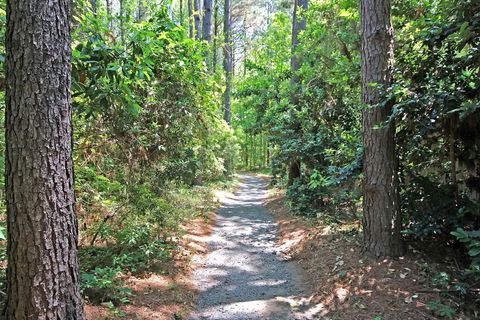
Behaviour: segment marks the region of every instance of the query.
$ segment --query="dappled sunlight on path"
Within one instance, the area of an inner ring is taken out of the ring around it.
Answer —
[[[262,205],[267,196],[267,185],[264,180],[251,176],[242,176],[242,183],[238,192],[234,196],[225,194],[221,196],[222,207],[219,211],[215,229],[208,242],[211,251],[193,276],[200,290],[200,296],[196,313],[191,316],[190,320],[209,319],[226,319],[230,320],[241,319],[313,319],[314,313],[309,305],[307,297],[310,292],[309,286],[304,283],[299,273],[291,262],[285,261],[276,243],[278,228],[272,217]]]

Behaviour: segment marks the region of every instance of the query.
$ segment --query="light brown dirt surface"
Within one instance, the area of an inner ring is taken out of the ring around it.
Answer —
[[[299,265],[314,286],[315,294],[310,298],[324,319],[354,320],[373,319],[378,320],[437,319],[427,307],[427,302],[440,299],[438,293],[424,291],[430,290],[429,281],[422,271],[419,263],[421,256],[410,254],[397,260],[386,259],[379,261],[366,259],[361,253],[360,236],[350,230],[358,229],[353,224],[336,230],[318,222],[312,223],[290,214],[284,201],[284,196],[281,190],[272,190],[265,207],[275,216],[280,226],[279,244],[283,253],[289,257]],[[459,315],[456,319],[468,319]]]
[[[195,305],[198,293],[192,281],[193,261],[200,259],[207,251],[206,240],[212,231],[212,227],[215,223],[215,213],[210,213],[207,217],[197,218],[184,226],[185,233],[180,240],[178,244],[180,248],[176,253],[173,260],[161,266],[162,274],[152,273],[140,278],[132,276],[126,277],[126,282],[133,293],[130,303],[115,310],[111,310],[106,306],[86,305],[87,320],[125,319],[130,320],[162,320],[185,319]]]

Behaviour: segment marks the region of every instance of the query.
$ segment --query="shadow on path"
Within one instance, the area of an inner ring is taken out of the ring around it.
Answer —
[[[238,192],[232,197],[222,199],[222,207],[218,213],[217,224],[208,241],[210,252],[201,266],[194,274],[194,280],[201,292],[196,312],[188,319],[193,320],[207,319],[212,320],[233,320],[266,319],[284,320],[293,319],[317,319],[309,313],[308,299],[304,298],[310,293],[309,287],[304,283],[294,264],[283,260],[277,252],[276,240],[278,228],[272,217],[262,205],[267,196],[267,183],[260,178],[246,175],[241,176],[242,183]]]

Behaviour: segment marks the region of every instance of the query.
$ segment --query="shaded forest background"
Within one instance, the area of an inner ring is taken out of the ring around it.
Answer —
[[[224,1],[213,1],[211,9],[212,24],[205,23],[201,1],[98,1],[75,0],[73,47],[74,154],[77,207],[81,236],[81,264],[84,296],[93,303],[121,304],[128,301],[129,293],[119,276],[122,272],[141,272],[172,256],[181,224],[210,210],[208,204],[215,186],[228,184],[235,170],[270,170],[273,184],[286,188],[289,207],[296,214],[334,224],[362,220],[362,115],[360,65],[359,11],[357,0],[310,1],[309,9],[297,12],[307,22],[293,53],[301,62],[299,68],[292,71],[292,1],[260,1],[234,0],[231,6],[231,19],[226,22]],[[478,293],[470,291],[480,279],[480,6],[475,0],[395,0],[393,4],[393,21],[396,37],[394,82],[386,91],[384,104],[395,101],[388,122],[395,122],[403,223],[402,234],[412,249],[429,251],[435,246],[440,256],[446,252],[459,266],[458,274],[447,274],[441,286],[451,288],[466,302],[478,303]],[[2,38],[5,30],[5,4],[2,0],[0,7]],[[4,131],[0,137],[0,165],[4,165]],[[231,119],[225,115],[227,99],[231,101]],[[2,92],[0,118],[3,123],[5,106]],[[291,163],[297,164],[297,175],[291,178]],[[2,39],[0,64],[4,62],[4,48]],[[3,218],[0,237],[6,238]],[[360,223],[352,232],[361,232]],[[2,217],[5,208],[1,200]]]

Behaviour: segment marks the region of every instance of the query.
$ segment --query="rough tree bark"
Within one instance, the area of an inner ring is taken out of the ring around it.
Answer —
[[[400,256],[403,252],[401,232],[401,217],[399,199],[397,164],[395,149],[395,125],[393,121],[386,122],[391,113],[392,103],[387,103],[383,106],[379,105],[384,99],[384,90],[392,81],[392,74],[394,54],[394,33],[391,21],[391,0],[361,0],[361,28],[362,90],[362,100],[365,105],[363,113],[364,174],[364,201],[363,205],[364,215],[363,223],[364,231],[364,249],[370,255],[376,257],[388,256],[393,257]]]
[[[306,19],[304,15],[300,16],[301,13],[305,12],[308,8],[308,0],[295,0],[294,4],[294,8],[292,28],[292,51],[291,64],[292,76],[290,80],[290,84],[292,88],[291,103],[298,108],[299,100],[299,88],[301,80],[297,74],[297,72],[301,66],[301,57],[298,55],[297,50],[299,43],[298,39],[300,32],[306,29]],[[292,160],[288,168],[288,179],[287,184],[288,186],[292,185],[295,180],[301,176],[301,162],[297,159],[292,159]],[[301,130],[300,123],[296,119],[294,130],[299,134]]]
[[[7,0],[6,62],[7,83],[6,96],[6,186],[8,238],[7,300],[4,315],[6,319],[73,320],[84,319],[83,304],[80,292],[77,253],[77,225],[73,184],[72,141],[70,93],[71,77],[71,2],[64,0]]]
[[[224,51],[224,68],[226,80],[226,86],[224,94],[224,117],[225,121],[229,124],[231,123],[231,92],[232,78],[233,74],[232,71],[233,65],[231,28],[231,0],[225,0],[224,11],[224,34],[225,38]]]

